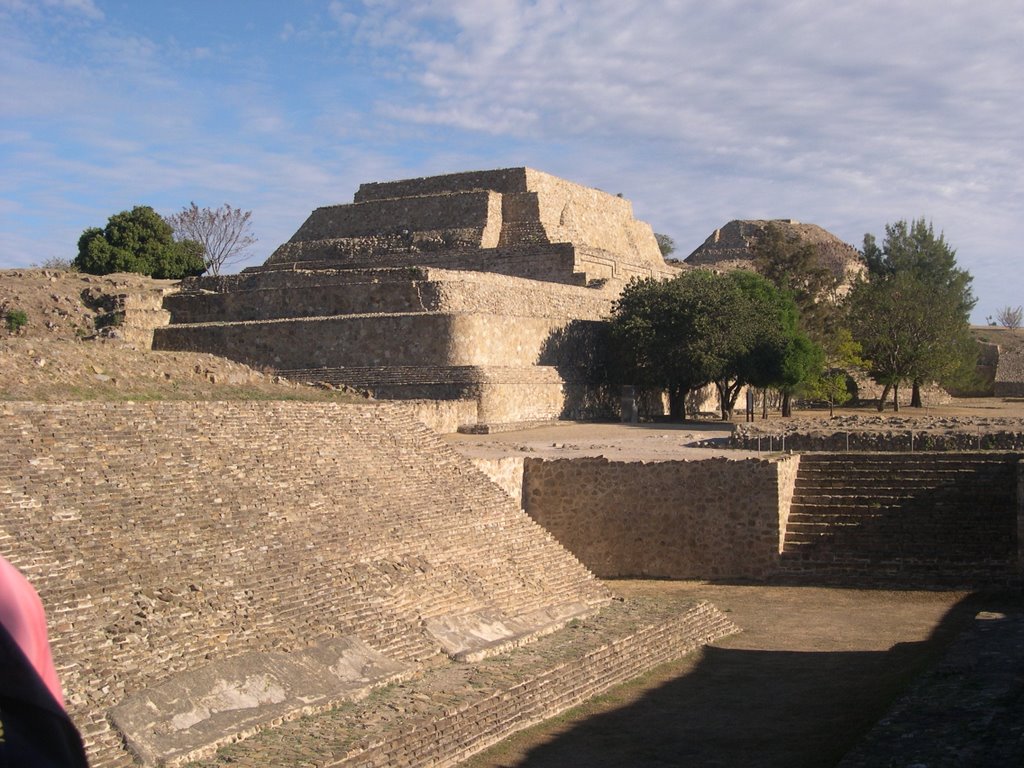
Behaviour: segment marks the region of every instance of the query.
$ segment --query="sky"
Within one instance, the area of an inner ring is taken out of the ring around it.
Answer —
[[[256,244],[240,267],[262,263],[319,206],[350,202],[360,183],[524,165],[629,198],[636,216],[674,239],[683,259],[716,229],[732,219],[787,218],[818,224],[858,248],[867,232],[882,237],[886,223],[924,217],[956,249],[958,264],[974,275],[975,323],[1024,301],[1019,234],[1024,196],[1024,1],[1014,0],[292,0],[0,0],[0,269],[75,257],[80,233],[135,205],[149,205],[165,216],[190,205],[250,209]]]

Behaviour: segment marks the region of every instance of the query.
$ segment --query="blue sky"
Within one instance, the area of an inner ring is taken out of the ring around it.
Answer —
[[[790,218],[819,224],[854,245],[898,219],[927,217],[957,250],[959,263],[975,276],[976,322],[1004,306],[1024,303],[1019,230],[1024,201],[1024,6],[1019,0],[715,0],[449,0],[295,0],[284,2],[211,0],[0,0],[0,268],[24,266],[52,257],[74,257],[81,231],[139,203],[170,215],[193,201],[202,206],[232,205],[251,211],[256,244],[246,263],[260,263],[320,205],[350,202],[359,183],[522,164],[630,198],[637,216],[675,238],[681,258],[700,245],[715,228],[734,218]]]

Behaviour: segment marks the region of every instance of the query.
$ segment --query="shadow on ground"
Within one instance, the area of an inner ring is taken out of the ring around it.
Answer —
[[[618,767],[625,766],[774,766],[796,768],[833,766],[877,722],[916,675],[936,660],[952,638],[970,623],[981,605],[977,596],[968,596],[952,606],[925,641],[898,643],[886,651],[826,651],[818,652],[707,647],[684,669],[663,667],[644,690],[630,694],[612,693],[598,714],[583,714],[534,737],[533,747],[503,761],[500,756],[484,764],[536,768],[560,766]]]

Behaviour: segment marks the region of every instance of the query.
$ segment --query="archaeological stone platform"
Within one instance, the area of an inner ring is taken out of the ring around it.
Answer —
[[[236,275],[186,280],[180,293],[165,300],[172,325],[156,330],[153,348],[210,352],[276,371],[296,380],[348,385],[371,391],[376,397],[400,399],[469,399],[478,404],[474,427],[610,414],[616,400],[603,391],[596,373],[601,326],[624,283],[634,277],[670,277],[677,270],[664,262],[650,226],[633,218],[630,202],[525,167],[361,185],[352,203],[319,208],[264,264]]]
[[[47,609],[56,664],[65,687],[70,714],[83,732],[93,766],[183,763],[272,725],[364,698],[371,690],[444,666],[507,652],[603,609],[611,592],[498,489],[398,404],[355,406],[303,403],[0,404],[0,551],[35,583]],[[507,713],[508,728],[516,728],[514,713]]]

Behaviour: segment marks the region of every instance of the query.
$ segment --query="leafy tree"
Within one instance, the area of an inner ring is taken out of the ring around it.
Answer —
[[[855,370],[862,370],[869,364],[861,357],[862,349],[860,344],[853,339],[848,328],[839,328],[833,337],[826,342],[823,348],[824,356],[823,370],[809,383],[808,394],[813,397],[824,400],[829,403],[830,417],[834,415],[834,407],[849,402],[853,397],[848,386],[850,373]]]
[[[669,281],[659,281],[652,278],[631,281],[625,288],[616,305],[611,327],[613,341],[617,350],[617,358],[625,376],[642,385],[664,388],[668,391],[670,418],[681,419],[685,417],[685,401],[689,392],[710,382],[705,359],[707,346],[701,342],[706,323],[704,309],[715,301],[714,274],[701,270],[686,271]]]
[[[1013,308],[1006,306],[997,311],[996,317],[999,323],[1004,327],[1011,330],[1015,330],[1020,328],[1024,319],[1024,309],[1020,306]]]
[[[91,274],[107,274],[115,272],[134,272],[158,278],[180,279],[188,276],[201,274],[205,268],[202,259],[202,245],[193,241],[174,242],[171,228],[150,206],[136,206],[130,211],[123,211],[110,217],[105,228],[87,228],[78,241],[78,255],[72,263],[76,269]]]
[[[716,380],[723,406],[722,419],[730,418],[736,399],[741,388],[747,384],[761,388],[774,387],[782,393],[782,412],[785,417],[791,416],[792,396],[819,372],[822,361],[821,349],[799,327],[800,313],[791,293],[778,288],[762,275],[740,270],[726,274],[727,278],[736,283],[742,295],[739,311],[746,314],[739,326],[740,335],[733,350],[736,356],[731,366],[735,374],[735,381]]]
[[[780,289],[790,294],[797,305],[801,324],[805,331],[820,343],[831,336],[834,330],[836,311],[836,291],[839,285],[839,280],[828,267],[822,263],[816,244],[803,242],[794,234],[789,234],[775,222],[768,222],[762,236],[753,244],[754,264],[757,271]]]
[[[655,233],[655,238],[662,256],[663,257],[667,257],[676,250],[676,244],[673,238],[668,235],[659,233]]]
[[[211,275],[219,275],[223,268],[243,258],[247,249],[258,241],[251,233],[251,211],[243,211],[226,203],[218,209],[200,208],[193,201],[190,206],[175,214],[166,218],[167,223],[171,226],[178,241],[196,241],[202,245],[205,265]]]
[[[897,410],[899,386],[909,380],[913,388],[911,407],[921,407],[920,386],[926,382],[950,383],[973,367],[975,351],[969,335],[969,314],[975,303],[969,273],[956,267],[955,252],[939,234],[936,238],[932,225],[921,219],[908,225],[904,220],[886,227],[886,238],[880,248],[871,235],[866,235],[863,253],[869,269],[869,279],[855,286],[848,297],[850,326],[854,338],[862,344],[865,355],[872,361],[870,373],[885,389],[878,408],[882,410],[887,393],[892,389]]]
[[[687,271],[664,283],[651,279],[631,281],[616,304],[611,329],[626,373],[637,383],[666,388],[669,393],[671,417],[683,418],[685,398],[690,391],[713,382],[719,394],[723,419],[730,419],[739,393],[744,386],[795,386],[806,377],[800,355],[813,345],[799,334],[796,327],[797,312],[794,303],[758,274],[740,271],[721,275],[700,269]],[[792,355],[787,369],[786,353]]]

